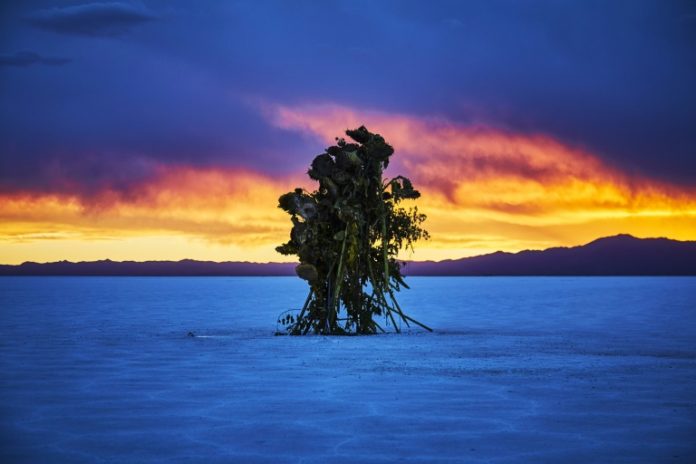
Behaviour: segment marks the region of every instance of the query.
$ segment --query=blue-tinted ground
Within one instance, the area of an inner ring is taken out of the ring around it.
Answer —
[[[294,278],[1,278],[0,283],[0,461],[4,463],[277,462],[422,462],[647,463],[696,462],[696,278],[410,278],[413,290],[401,293],[402,306],[411,314],[435,327],[437,332],[368,337],[273,337],[276,314],[304,302],[304,283]],[[214,337],[187,338],[187,331]]]

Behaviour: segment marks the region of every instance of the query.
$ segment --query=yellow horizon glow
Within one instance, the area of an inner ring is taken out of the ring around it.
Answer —
[[[365,123],[371,130],[379,132],[397,149],[386,175],[407,174],[423,195],[414,204],[429,217],[425,224],[433,240],[416,244],[416,254],[404,253],[401,258],[417,260],[453,259],[492,252],[581,245],[600,237],[625,233],[640,237],[666,237],[681,240],[696,240],[696,191],[642,177],[630,176],[603,162],[599,157],[546,136],[512,133],[481,126],[459,126],[444,120],[374,112],[361,112],[335,105],[312,105],[298,108],[266,107],[268,117],[275,126],[312,135],[328,144],[346,128]],[[276,253],[274,248],[287,240],[291,224],[288,216],[276,207],[278,196],[297,187],[316,188],[303,172],[293,176],[274,177],[246,169],[196,168],[188,166],[162,166],[150,179],[134,186],[126,194],[104,190],[91,195],[0,193],[0,264],[18,264],[25,261],[158,260],[195,259],[217,261],[288,262],[294,259]]]

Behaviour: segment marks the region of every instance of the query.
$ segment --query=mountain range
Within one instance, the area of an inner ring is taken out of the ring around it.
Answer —
[[[549,248],[545,250],[528,250],[515,253],[499,252],[454,260],[432,261],[414,261],[405,263],[404,275],[420,276],[569,275],[696,275],[696,241],[680,241],[664,238],[638,238],[623,234],[598,239],[582,246]],[[19,265],[0,265],[0,275],[22,275],[45,276],[69,275],[118,276],[294,276],[294,263],[211,262],[185,259],[180,261],[147,261],[143,262],[102,260],[89,262],[75,262],[63,261],[47,263],[26,262]]]

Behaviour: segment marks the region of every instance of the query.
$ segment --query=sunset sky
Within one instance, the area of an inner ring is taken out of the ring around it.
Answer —
[[[224,1],[76,2],[38,1],[3,2],[0,8],[0,262],[183,259],[270,261],[289,260],[273,251],[289,235],[289,217],[276,207],[279,195],[297,186],[315,187],[306,175],[309,162],[346,129],[364,124],[396,147],[388,175],[408,175],[423,195],[417,202],[432,238],[402,257],[417,260],[454,258],[492,252],[576,245],[617,233],[696,240],[696,3],[685,1],[263,1]]]

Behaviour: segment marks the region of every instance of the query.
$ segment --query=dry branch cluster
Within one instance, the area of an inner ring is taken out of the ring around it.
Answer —
[[[406,286],[396,256],[401,248],[412,248],[415,241],[428,238],[428,233],[420,226],[426,217],[415,208],[405,209],[399,206],[403,200],[419,198],[420,194],[408,178],[401,176],[388,180],[382,178],[394,150],[379,134],[373,134],[362,125],[359,129],[345,131],[353,142],[340,139],[313,160],[307,175],[320,183],[317,191],[309,192],[298,188],[279,197],[279,207],[290,214],[293,225],[289,241],[275,249],[285,255],[298,255],[300,263],[296,269],[297,274],[310,284],[310,292],[299,314],[288,314],[278,320],[288,333],[298,335],[310,332],[321,334],[372,334],[385,329],[375,319],[382,315],[399,332],[398,320],[430,329],[405,314],[397,303],[394,292]]]

